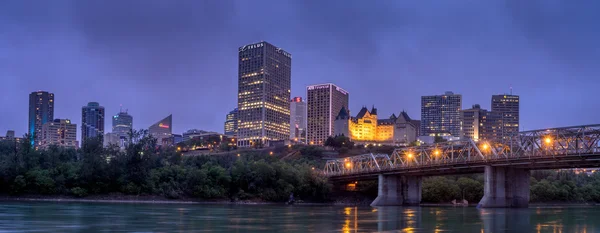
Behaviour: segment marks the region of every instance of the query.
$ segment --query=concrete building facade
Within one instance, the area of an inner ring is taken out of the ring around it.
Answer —
[[[249,147],[256,143],[268,144],[273,141],[288,140],[290,133],[289,119],[290,115],[291,67],[292,58],[291,54],[267,42],[260,42],[239,47],[238,94],[238,147]]]
[[[41,148],[46,148],[52,145],[56,145],[62,147],[74,148],[78,148],[79,144],[77,140],[77,128],[76,124],[71,123],[70,119],[57,119],[45,123],[42,127],[40,145]]]
[[[491,111],[496,113],[501,114],[502,120],[502,130],[500,135],[502,139],[507,139],[512,136],[518,134],[519,130],[519,112],[520,98],[516,95],[493,95],[491,103]]]
[[[328,137],[334,134],[335,130],[334,120],[342,108],[348,109],[349,101],[349,93],[335,84],[328,83],[324,84],[312,85],[307,87],[307,143],[322,145]]]

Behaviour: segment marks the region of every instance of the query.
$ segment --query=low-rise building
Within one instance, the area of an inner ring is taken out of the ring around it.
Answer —
[[[408,145],[416,140],[416,128],[407,113],[403,111],[397,117],[394,113],[388,119],[377,119],[377,109],[373,107],[370,111],[364,106],[359,112],[356,117],[351,117],[348,110],[344,108],[341,109],[334,122],[335,126],[334,136],[344,135],[350,138],[350,140],[356,143],[393,145],[402,146]]]

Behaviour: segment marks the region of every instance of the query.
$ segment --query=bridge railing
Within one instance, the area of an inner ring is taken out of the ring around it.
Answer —
[[[454,165],[476,163],[484,163],[502,160],[527,159],[536,159],[550,157],[571,156],[595,154],[600,154],[600,124],[596,125],[591,125],[557,128],[521,132],[516,135],[493,141],[478,141],[470,140],[453,141],[421,146],[400,148],[393,151],[392,155],[382,154],[367,154],[326,161],[324,173],[329,176],[339,176],[366,173],[374,173],[397,170],[447,165]]]

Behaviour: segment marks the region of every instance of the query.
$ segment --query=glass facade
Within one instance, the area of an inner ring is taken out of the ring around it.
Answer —
[[[291,54],[281,49],[266,42],[261,42],[239,47],[238,87],[238,146],[243,147],[247,147],[251,146],[255,143],[260,143],[267,144],[271,141],[288,140],[290,133],[290,105],[289,101],[290,97],[291,79]]]
[[[100,106],[98,102],[91,102],[86,106],[82,107],[82,124],[81,128],[82,134],[81,138],[82,146],[87,139],[99,137],[103,141],[104,129],[104,120],[105,112],[104,107]]]
[[[421,97],[421,131],[420,129],[421,136],[429,136],[441,133],[448,133],[456,137],[460,137],[460,112],[462,108],[462,95],[450,92],[446,92],[444,95],[424,96]]]
[[[29,96],[29,111],[28,128],[28,132],[30,139],[31,145],[36,147],[41,145],[41,139],[42,127],[45,123],[54,121],[54,94],[43,91],[38,91],[36,92],[32,92]]]
[[[228,136],[229,137],[236,137],[237,135],[237,128],[238,120],[237,118],[238,110],[236,107],[235,109],[229,112],[226,116],[226,120],[224,126],[224,135]]]
[[[290,139],[296,142],[305,142],[307,122],[306,123],[307,106],[301,97],[294,97],[290,102]]]
[[[170,145],[173,143],[172,140],[172,115],[170,115],[165,118],[150,126],[148,130],[148,133],[153,137],[157,139],[157,144],[167,146],[165,145]]]

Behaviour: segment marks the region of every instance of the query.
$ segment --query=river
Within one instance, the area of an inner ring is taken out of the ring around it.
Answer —
[[[532,207],[528,209],[477,209],[473,207],[388,207],[382,208],[331,206],[240,205],[160,204],[48,202],[0,202],[0,232],[190,232],[373,232],[377,231],[398,232],[570,232],[581,233],[600,232],[600,207]]]

